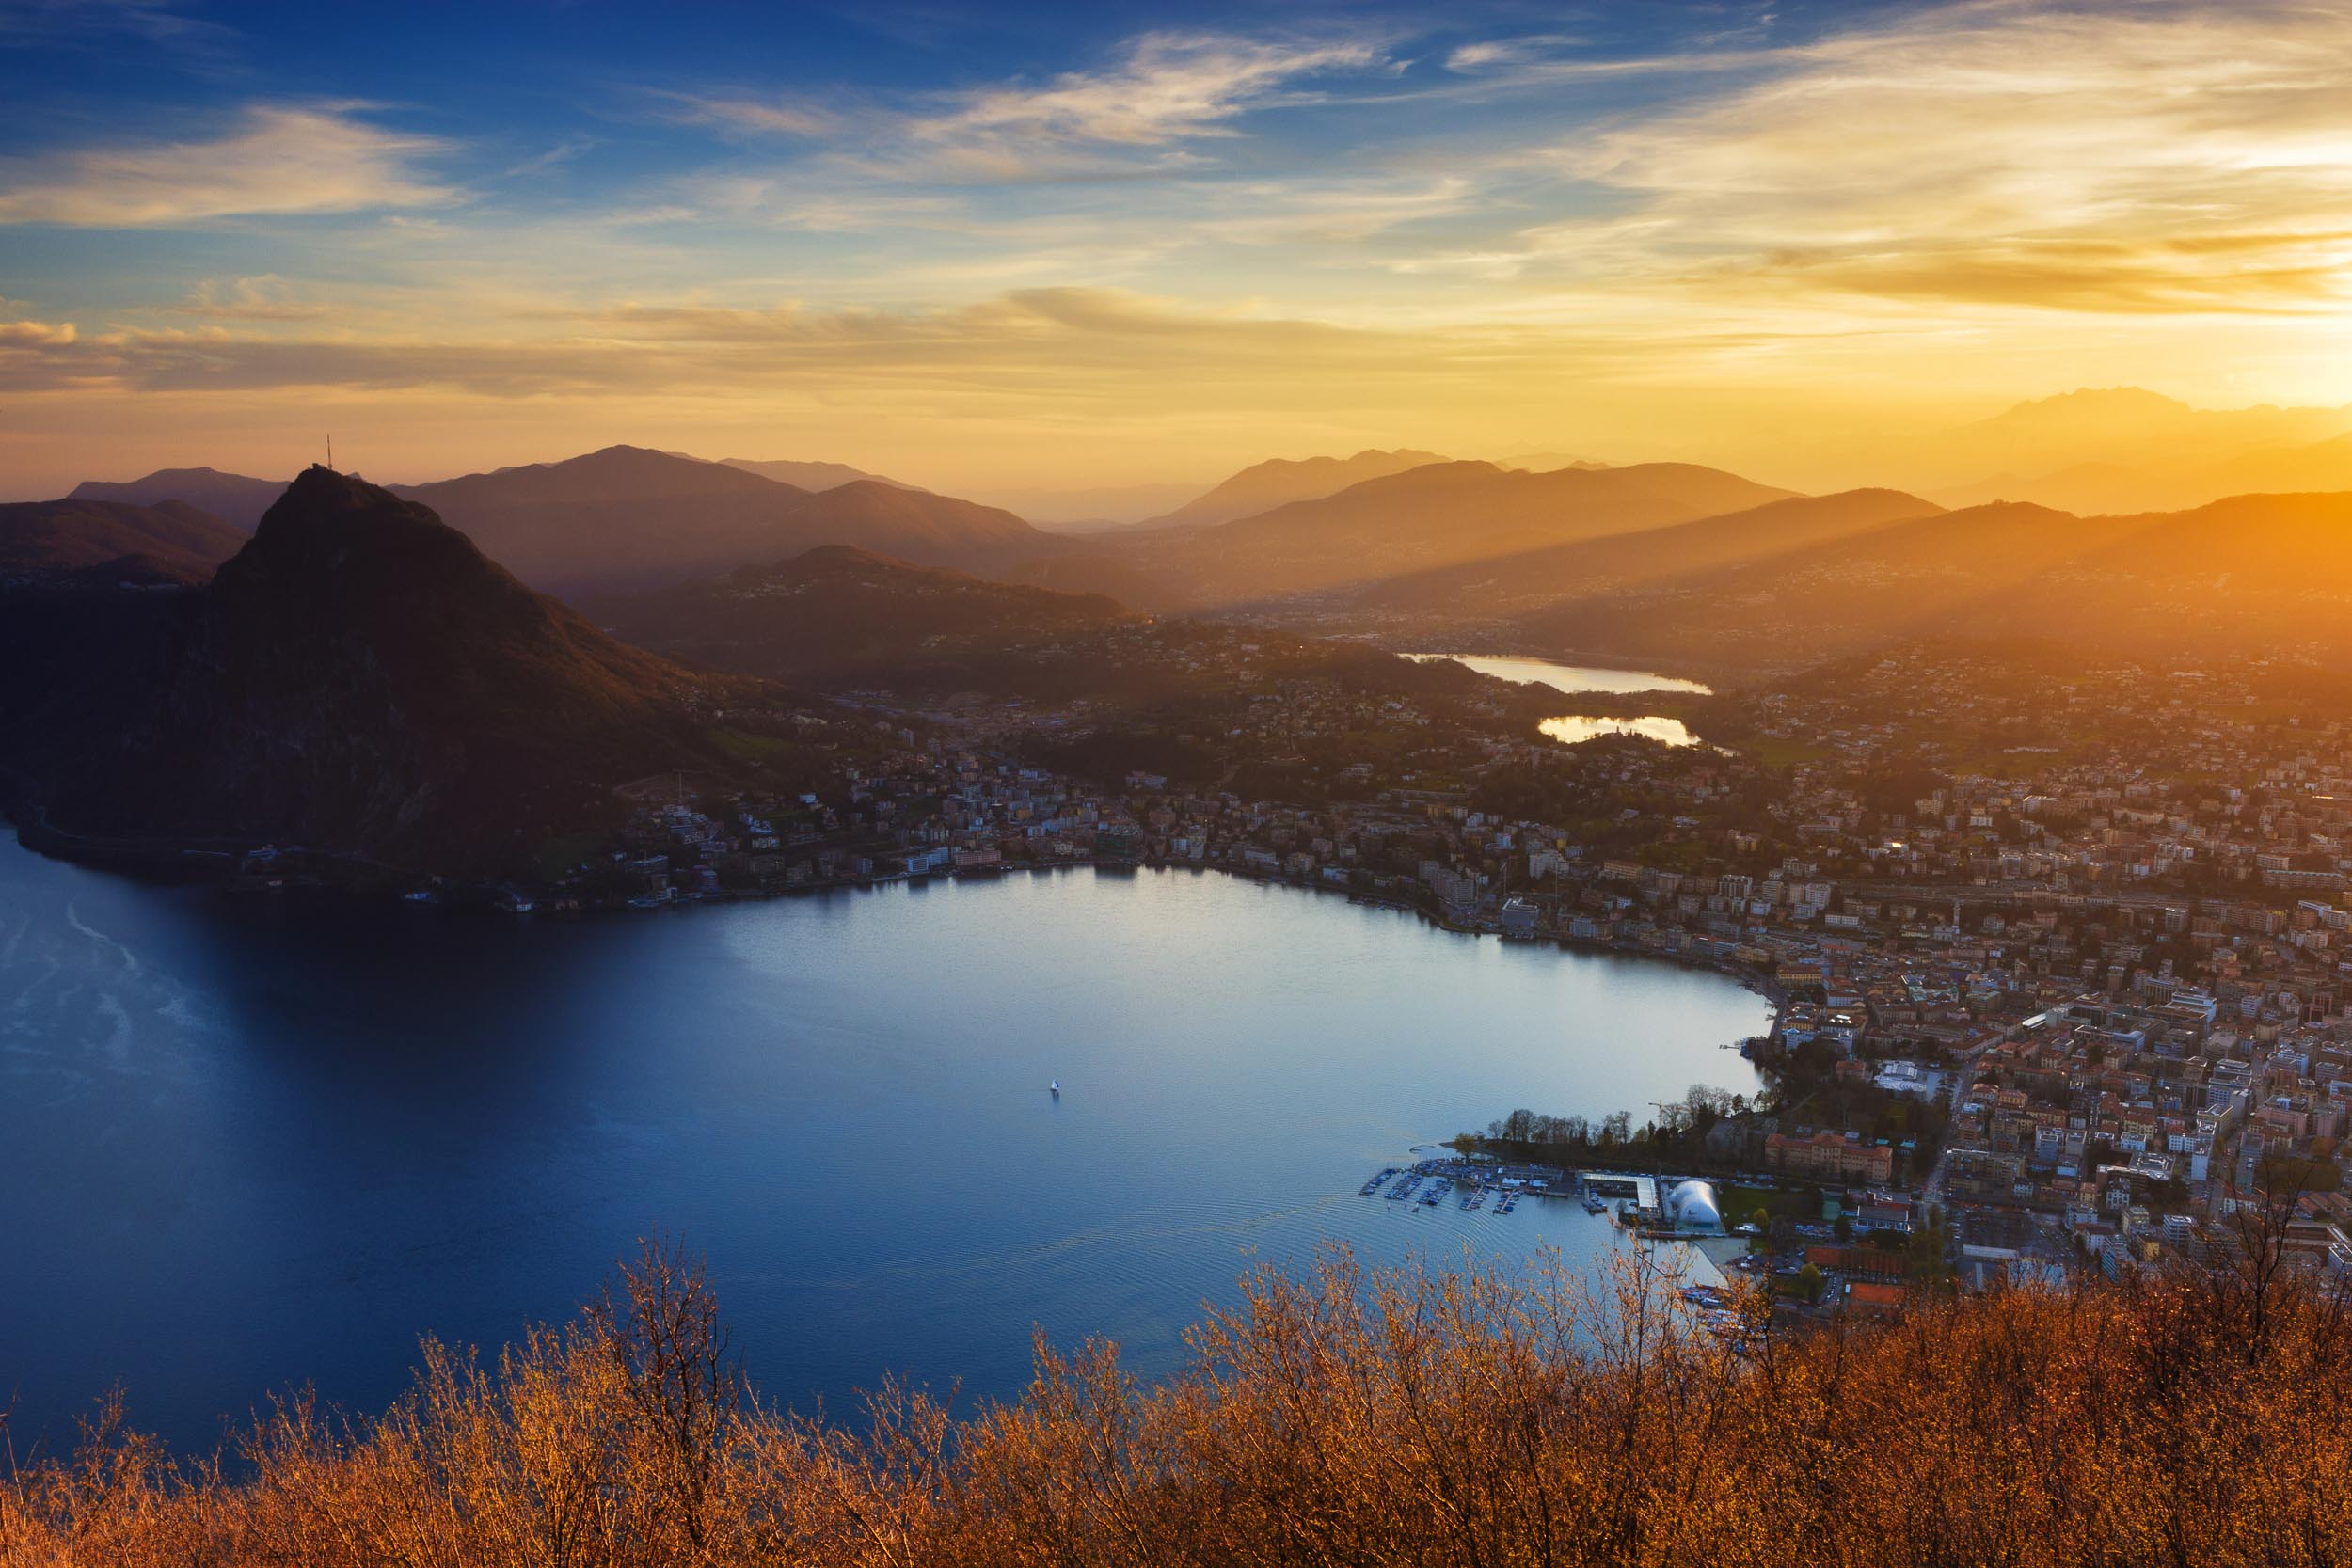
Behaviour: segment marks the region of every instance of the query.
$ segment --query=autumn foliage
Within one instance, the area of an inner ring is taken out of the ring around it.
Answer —
[[[765,1406],[732,1370],[713,1301],[697,1270],[655,1248],[576,1323],[530,1335],[489,1366],[430,1344],[410,1394],[371,1421],[334,1419],[304,1399],[280,1403],[216,1461],[176,1462],[102,1409],[77,1453],[26,1464],[0,1488],[0,1560],[8,1564],[689,1564],[961,1565],[1230,1564],[2328,1563],[2352,1555],[2352,1315],[2315,1283],[2294,1274],[2152,1276],[2063,1292],[2016,1291],[1926,1306],[1893,1325],[1764,1326],[1740,1354],[1694,1323],[1637,1259],[1599,1291],[1565,1268],[1367,1275],[1338,1256],[1311,1277],[1254,1276],[1240,1307],[1201,1323],[1184,1373],[1145,1386],[1122,1373],[1113,1348],[1039,1349],[1035,1382],[1020,1403],[960,1417],[923,1393],[886,1386],[853,1421],[818,1422]]]

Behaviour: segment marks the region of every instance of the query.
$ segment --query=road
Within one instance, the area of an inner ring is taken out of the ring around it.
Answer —
[[[1968,1087],[1973,1084],[1977,1061],[1990,1041],[1985,1041],[1966,1052],[1954,1067],[1951,1084],[1946,1094],[1947,1125],[1955,1117]],[[1948,1146],[1948,1137],[1938,1145],[1937,1162],[1920,1189],[1921,1218],[1925,1217],[1926,1210],[1942,1205],[1946,1170],[1946,1149]]]

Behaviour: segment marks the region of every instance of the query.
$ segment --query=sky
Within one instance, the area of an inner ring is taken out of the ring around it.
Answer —
[[[0,496],[25,498],[183,464],[281,477],[324,452],[377,480],[417,481],[629,442],[725,457],[834,459],[962,493],[1214,479],[1248,461],[1401,445],[1478,456],[1700,457],[1788,483],[1870,477],[1875,454],[2072,387],[2136,384],[2204,406],[2352,404],[2352,4],[1854,4],[1047,5],[178,4],[168,0],[0,0]]]

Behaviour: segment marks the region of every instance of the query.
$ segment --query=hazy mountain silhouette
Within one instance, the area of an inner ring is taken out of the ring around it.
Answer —
[[[2028,503],[2001,502],[1902,521],[1739,562],[1595,587],[1515,617],[1499,636],[1515,647],[1681,662],[1677,667],[1717,670],[1797,669],[1909,635],[2013,636],[2119,654],[2170,657],[2296,648],[2352,657],[2352,494],[2241,496],[2187,511],[2081,517]]]
[[[820,461],[787,460],[755,460],[724,457],[720,463],[776,482],[812,492],[831,489],[853,482],[871,481],[897,488],[920,491],[924,488],[838,463]]]
[[[71,494],[71,499],[155,505],[169,501],[183,502],[248,531],[285,489],[285,482],[222,472],[207,467],[161,469],[131,482],[83,482]]]
[[[598,619],[628,641],[694,663],[800,682],[838,685],[894,684],[941,675],[952,684],[976,684],[986,665],[1005,652],[1139,619],[1135,612],[1106,597],[985,580],[953,570],[923,568],[848,546],[827,546],[775,564],[739,569],[722,578],[595,605]]]
[[[1616,468],[1531,473],[1478,461],[1428,465],[1214,527],[1131,542],[1136,561],[1169,577],[1177,591],[1203,603],[1232,602],[1359,585],[1402,574],[1508,555],[1739,510],[1791,495],[1719,470],[1680,464],[1644,464]]]
[[[2117,463],[2083,463],[2034,478],[2006,472],[1982,481],[1937,491],[1937,499],[1955,510],[2010,501],[2040,505],[2080,515],[2138,512],[2160,508],[2186,486],[2161,479],[2146,469]]]
[[[1265,627],[1144,616],[1103,595],[1063,594],[892,561],[853,549],[831,546],[772,565],[739,570],[716,579],[600,602],[594,608],[613,631],[666,655],[707,667],[774,678],[812,689],[879,691],[925,700],[977,693],[1043,704],[1084,703],[1060,736],[1074,749],[1054,754],[1091,777],[1160,759],[1168,736],[1206,722],[1271,680],[1316,675],[1401,695],[1473,688],[1486,681],[1456,665],[1426,666],[1355,643],[1311,638]],[[1187,741],[1166,755],[1204,756]]]
[[[1781,553],[1868,531],[1897,521],[1936,515],[1943,508],[1898,490],[1865,489],[1820,497],[1791,497],[1731,514],[1477,561],[1393,578],[1366,589],[1361,603],[1390,613],[1440,615],[1470,621],[1524,612],[1537,604],[1622,591],[1634,585]]]
[[[2026,504],[2003,503],[1909,520],[1756,559],[1655,579],[1617,592],[1565,602],[1519,617],[1515,629],[1531,646],[1602,649],[1632,658],[1678,657],[1689,667],[1794,669],[1892,637],[1942,627],[1986,597],[2015,592],[2040,574],[2131,532],[2131,525],[2112,519],[2084,519]]]
[[[245,545],[247,535],[217,516],[178,500],[149,504],[71,498],[59,500],[0,504],[0,580],[99,571],[120,562],[119,573],[135,580],[200,581]]]
[[[2204,409],[2135,387],[2080,390],[2014,405],[1994,418],[1923,438],[1906,464],[1925,492],[1950,504],[1971,504],[1993,499],[2025,499],[2090,511],[2126,511],[2199,505],[2222,494],[2335,487],[2296,468],[2291,453],[2352,433],[2352,406]]]
[[[1537,472],[1554,471],[1563,468],[1594,469],[1606,468],[1613,465],[1577,456],[1570,453],[1549,451],[1524,451],[1505,454],[1494,459],[1500,466]]]
[[[1153,520],[1157,525],[1219,524],[1289,503],[1328,496],[1363,482],[1449,460],[1436,453],[1401,448],[1395,451],[1366,450],[1347,458],[1317,457],[1301,460],[1272,459],[1246,467],[1193,499]]]
[[[1963,505],[1995,499],[2026,499],[2079,513],[2133,513],[2192,508],[2234,496],[2352,491],[2352,433],[2308,444],[2261,447],[2217,461],[2177,462],[2153,453],[2139,465],[2091,462],[2029,480],[2009,473],[1947,493],[1947,499]]]
[[[10,760],[64,823],[77,829],[184,839],[267,839],[444,866],[519,860],[548,835],[611,815],[612,784],[671,768],[701,766],[720,756],[704,734],[710,705],[743,693],[613,641],[560,603],[531,592],[426,508],[353,478],[314,467],[297,479],[206,588],[173,594],[96,596],[157,606],[119,647],[83,641],[88,673],[73,704],[19,710],[38,720]]]
[[[1139,610],[1156,611],[1179,610],[1192,602],[1193,596],[1173,574],[1151,566],[1113,538],[1081,538],[1062,552],[1018,562],[995,575],[1003,579],[1075,594],[1100,594]]]
[[[705,577],[827,544],[846,544],[922,563],[984,570],[1059,549],[1061,542],[994,508],[865,479],[814,494],[736,467],[620,445],[561,463],[517,467],[395,490],[424,502],[527,581],[552,592],[591,593],[654,586]]]

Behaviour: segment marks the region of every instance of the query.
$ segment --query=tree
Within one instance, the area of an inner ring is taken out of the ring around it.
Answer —
[[[1808,1262],[1799,1270],[1794,1281],[1795,1294],[1809,1304],[1818,1304],[1822,1299],[1827,1288],[1827,1277],[1817,1265]]]

